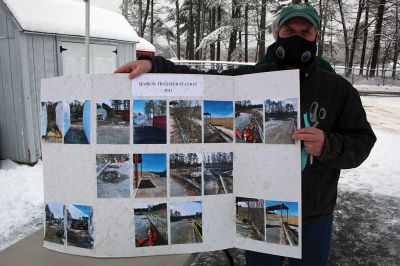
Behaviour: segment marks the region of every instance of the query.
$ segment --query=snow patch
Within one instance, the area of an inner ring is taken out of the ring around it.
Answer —
[[[33,32],[67,35],[78,36],[85,36],[85,3],[82,1],[77,2],[68,0],[34,0],[29,1],[25,0],[3,0],[23,30]],[[91,37],[137,42],[139,41],[138,36],[126,19],[121,14],[104,9],[99,7],[91,6],[90,13],[90,30]]]
[[[9,160],[0,161],[2,166],[0,170],[0,247],[1,250],[38,229],[37,227],[43,222],[44,212],[43,173],[43,167],[42,162],[37,163],[34,167],[23,165],[18,165]]]
[[[136,50],[139,51],[155,52],[155,46],[145,39],[140,37],[139,38],[140,42],[136,44]]]

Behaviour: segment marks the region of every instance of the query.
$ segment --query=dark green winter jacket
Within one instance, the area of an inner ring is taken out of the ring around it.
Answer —
[[[375,136],[368,121],[357,90],[346,80],[338,75],[322,68],[316,60],[307,68],[301,71],[300,97],[301,107],[301,127],[311,127],[309,119],[311,105],[316,102],[320,108],[326,108],[326,117],[319,121],[317,128],[323,130],[326,137],[323,153],[319,156],[314,158],[314,163],[310,165],[307,153],[304,159],[305,167],[302,173],[302,214],[304,223],[311,222],[332,215],[336,202],[338,181],[341,169],[345,169],[357,167],[367,158],[376,140]],[[176,65],[172,62],[161,57],[155,56],[147,59],[152,60],[153,64],[152,73],[159,73],[215,74],[232,76],[246,74],[284,70],[276,60],[252,66],[246,66],[235,69],[226,70],[219,72],[212,70],[206,72],[192,69],[184,65]]]

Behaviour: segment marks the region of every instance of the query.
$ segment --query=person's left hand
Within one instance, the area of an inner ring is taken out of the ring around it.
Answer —
[[[300,140],[304,141],[304,146],[309,155],[316,156],[320,156],[323,150],[325,141],[325,136],[323,131],[319,129],[313,127],[309,127],[307,128],[303,128],[296,131],[295,132],[291,137],[295,140]]]

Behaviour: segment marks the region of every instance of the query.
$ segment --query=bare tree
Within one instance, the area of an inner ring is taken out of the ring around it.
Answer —
[[[372,53],[371,64],[371,68],[369,74],[370,77],[374,77],[376,73],[375,70],[377,68],[378,62],[378,57],[380,46],[382,27],[383,21],[383,17],[385,9],[386,0],[379,0],[378,11],[376,16],[376,20],[374,36],[374,43]]]
[[[260,25],[259,29],[260,35],[259,41],[258,58],[260,59],[264,57],[265,53],[265,41],[266,23],[266,0],[262,0],[261,12]]]

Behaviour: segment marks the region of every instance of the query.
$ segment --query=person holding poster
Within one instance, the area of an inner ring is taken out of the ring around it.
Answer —
[[[376,140],[375,136],[368,121],[357,90],[347,81],[331,71],[327,71],[318,64],[316,59],[317,45],[319,38],[320,18],[316,10],[310,6],[301,4],[287,6],[281,12],[278,19],[278,30],[273,60],[252,66],[246,66],[235,69],[226,70],[219,73],[214,69],[207,72],[195,70],[183,65],[176,65],[170,61],[158,56],[148,57],[140,57],[138,61],[131,62],[117,69],[116,73],[128,73],[131,79],[148,72],[157,73],[178,73],[236,75],[293,69],[300,69],[301,121],[302,127],[293,134],[293,139],[302,141],[302,212],[303,216],[302,241],[302,260],[289,258],[289,265],[327,265],[330,247],[333,213],[337,196],[337,185],[341,169],[345,169],[357,167],[367,158]],[[282,265],[283,257],[247,251],[246,256],[247,265]]]

